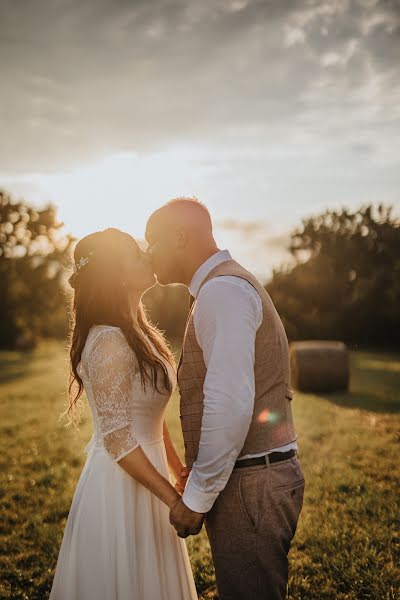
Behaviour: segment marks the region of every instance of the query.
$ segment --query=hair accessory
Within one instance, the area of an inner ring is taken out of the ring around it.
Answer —
[[[89,258],[93,253],[93,251],[90,251],[87,257],[81,257],[77,264],[76,262],[73,267],[73,270],[75,274],[83,267],[89,262]]]

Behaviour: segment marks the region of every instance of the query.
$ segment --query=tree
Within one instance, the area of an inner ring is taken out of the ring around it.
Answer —
[[[70,253],[70,247],[73,242],[73,237],[62,232],[63,223],[58,221],[55,207],[51,204],[40,210],[30,206],[23,200],[15,201],[4,191],[0,191],[0,309],[1,313],[0,334],[0,347],[13,348],[22,339],[33,340],[38,336],[66,335],[66,302],[63,286],[64,268]]]
[[[293,257],[294,265],[274,270],[272,278],[266,287],[285,323],[289,336],[293,339],[316,338],[323,339],[332,338],[365,345],[397,345],[400,331],[400,220],[392,215],[393,207],[380,204],[376,209],[371,205],[364,205],[354,213],[344,208],[339,211],[328,210],[321,214],[302,221],[302,227],[292,231],[289,249]]]

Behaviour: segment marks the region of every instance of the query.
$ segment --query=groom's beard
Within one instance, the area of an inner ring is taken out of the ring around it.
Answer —
[[[180,277],[179,270],[173,263],[171,260],[171,264],[170,268],[165,268],[162,270],[160,269],[158,274],[156,270],[155,273],[157,280],[160,285],[167,285],[171,284],[182,283],[183,279]]]

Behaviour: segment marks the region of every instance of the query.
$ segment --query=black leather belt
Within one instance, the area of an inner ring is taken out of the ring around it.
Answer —
[[[234,463],[234,468],[248,467],[251,466],[263,464],[268,464],[266,456],[264,456],[238,460]],[[268,454],[269,463],[273,463],[288,459],[298,455],[297,451],[294,449],[284,452],[277,451]]]

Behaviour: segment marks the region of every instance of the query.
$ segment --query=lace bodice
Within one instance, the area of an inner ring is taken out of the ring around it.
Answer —
[[[120,328],[106,325],[96,325],[90,329],[78,369],[82,379],[92,414],[94,429],[94,437],[96,445],[102,445],[114,460],[118,461],[139,445],[149,443],[162,438],[163,416],[170,394],[163,386],[163,379],[159,377],[159,386],[164,393],[157,392],[148,379],[144,390],[142,384],[137,359]],[[176,386],[176,373],[169,363],[159,355],[167,367],[173,386]]]

